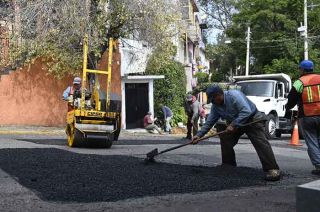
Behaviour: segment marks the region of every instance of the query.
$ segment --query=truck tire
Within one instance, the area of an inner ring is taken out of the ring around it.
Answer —
[[[268,120],[266,121],[265,132],[268,139],[272,139],[276,137],[276,119],[274,115],[273,114],[269,114],[268,116]]]
[[[280,132],[282,131],[276,130],[275,135],[277,138],[281,138],[282,133]]]

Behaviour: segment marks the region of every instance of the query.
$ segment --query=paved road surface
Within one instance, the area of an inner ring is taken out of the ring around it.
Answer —
[[[125,133],[121,135],[120,139],[111,149],[91,148],[68,148],[63,133],[53,134],[20,134],[0,135],[0,203],[1,211],[220,211],[295,211],[295,186],[318,179],[310,174],[312,167],[308,158],[305,146],[296,148],[288,146],[289,137],[271,141],[277,159],[283,173],[283,179],[279,182],[270,183],[264,181],[258,158],[249,140],[243,138],[236,147],[238,168],[222,168],[218,166],[221,160],[219,143],[217,139],[212,139],[195,146],[190,146],[170,152],[157,158],[155,164],[145,164],[143,160],[145,154],[155,148],[161,150],[187,141],[177,136],[158,136],[154,135]]]

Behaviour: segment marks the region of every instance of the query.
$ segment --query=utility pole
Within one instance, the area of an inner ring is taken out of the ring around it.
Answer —
[[[304,59],[307,60],[308,60],[308,32],[307,17],[307,8],[308,8],[307,4],[307,0],[304,0],[304,25],[305,29],[304,34]]]
[[[246,61],[246,70],[245,75],[248,76],[249,74],[249,67],[250,51],[250,37],[251,33],[250,30],[250,26],[248,26],[247,37],[247,46]]]

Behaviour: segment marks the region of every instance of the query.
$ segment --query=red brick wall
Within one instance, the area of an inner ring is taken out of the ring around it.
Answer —
[[[35,63],[20,70],[15,71],[8,75],[2,75],[0,79],[0,125],[18,125],[41,126],[64,126],[67,109],[67,105],[62,99],[62,94],[66,87],[72,84],[73,77],[68,77],[58,80],[47,72],[40,60],[37,60]],[[119,51],[115,51],[113,64],[112,87],[112,92],[115,92],[121,96],[120,56]],[[107,62],[106,55],[102,59],[100,68],[106,69]]]

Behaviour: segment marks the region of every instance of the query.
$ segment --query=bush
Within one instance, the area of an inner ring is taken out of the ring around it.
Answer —
[[[178,122],[182,122],[186,123],[184,111],[183,107],[186,91],[186,79],[184,67],[181,63],[172,60],[166,62],[165,65],[162,65],[161,68],[151,68],[155,66],[148,66],[146,73],[151,74],[164,75],[166,79],[157,80],[155,81],[154,88],[155,111],[155,115],[158,117],[162,116],[161,104],[167,106],[171,109],[174,114],[173,123],[175,127]]]
[[[172,121],[173,126],[177,126],[179,122],[182,122],[185,126],[187,122],[187,116],[185,112],[184,107],[179,107],[177,111],[173,113],[175,114],[174,115]]]
[[[206,83],[209,82],[209,75],[207,73],[201,72],[197,72],[195,75],[195,76],[197,79],[198,84]]]
[[[224,74],[220,72],[215,71],[215,72],[212,73],[211,78],[211,82],[222,82],[224,79]]]

